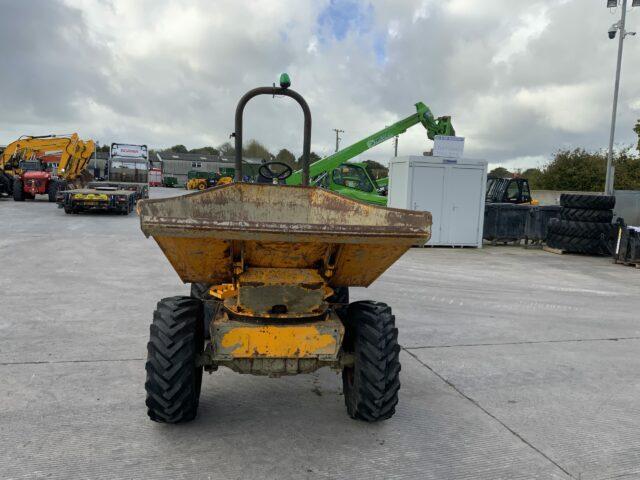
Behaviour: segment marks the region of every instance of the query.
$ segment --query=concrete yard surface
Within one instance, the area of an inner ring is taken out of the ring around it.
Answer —
[[[340,375],[325,369],[310,375],[274,379],[240,375],[224,369],[204,377],[198,418],[189,424],[171,426],[153,423],[147,418],[144,392],[146,345],[153,310],[160,297],[189,294],[153,240],[144,238],[135,212],[128,216],[96,214],[68,215],[45,200],[18,202],[0,198],[0,478],[209,479],[614,479],[640,478],[640,270],[615,264],[606,258],[554,254],[517,247],[486,247],[482,249],[412,249],[368,289],[352,288],[352,300],[373,299],[389,303],[394,311],[403,348],[400,399],[394,418],[374,425],[352,420],[346,415]],[[151,197],[181,194],[184,190],[152,189]]]

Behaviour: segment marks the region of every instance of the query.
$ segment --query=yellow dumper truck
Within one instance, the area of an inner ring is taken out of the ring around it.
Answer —
[[[149,417],[156,422],[177,423],[192,420],[197,414],[203,370],[211,372],[223,366],[240,373],[275,376],[310,373],[324,366],[341,371],[347,412],[351,417],[372,422],[392,417],[398,400],[400,362],[395,319],[388,305],[374,301],[348,302],[349,286],[368,286],[413,245],[426,243],[430,235],[431,215],[427,212],[400,210],[371,205],[308,184],[312,116],[304,97],[290,89],[287,77],[282,76],[280,87],[258,87],[244,95],[237,106],[235,124],[236,182],[179,197],[143,200],[137,204],[143,233],[153,237],[181,279],[192,284],[192,295],[166,298],[158,302],[151,325],[146,366],[146,402]],[[242,117],[246,102],[258,95],[285,96],[295,99],[304,111],[303,186],[282,185],[283,177],[266,162],[262,173],[273,179],[273,184],[242,183]]]

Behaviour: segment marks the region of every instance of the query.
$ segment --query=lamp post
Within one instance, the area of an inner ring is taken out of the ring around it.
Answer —
[[[620,21],[611,26],[608,33],[610,39],[614,39],[618,30],[620,33],[618,47],[617,64],[614,91],[611,125],[605,184],[605,195],[613,195],[614,180],[613,163],[613,151],[618,100],[623,48],[625,38],[629,35],[634,36],[636,32],[627,32],[625,29],[627,0],[622,0],[621,17]],[[618,7],[618,0],[607,0],[607,8]],[[640,6],[640,0],[633,0],[632,7]]]

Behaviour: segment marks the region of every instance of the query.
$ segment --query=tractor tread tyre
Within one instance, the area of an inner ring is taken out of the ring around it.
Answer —
[[[25,195],[23,189],[23,182],[16,178],[13,182],[13,197],[14,201],[24,201],[25,199]]]
[[[612,239],[616,231],[616,225],[609,223],[585,222],[562,220],[554,218],[549,221],[548,228],[548,233],[557,235],[593,239]]]
[[[345,342],[345,347],[354,353],[354,365],[343,369],[343,386],[345,402],[348,414],[353,418],[371,422],[379,421],[391,418],[395,412],[400,384],[399,373],[401,368],[399,360],[400,347],[397,341],[398,331],[395,325],[395,320],[390,307],[383,303],[368,301],[362,301],[349,304],[346,324],[348,341]]]
[[[562,207],[560,214],[560,218],[563,220],[586,222],[607,223],[611,223],[613,219],[613,212],[610,210],[582,209],[576,208],[566,208]]]
[[[52,180],[49,184],[49,185],[47,189],[48,201],[51,202],[56,202],[57,191],[57,187],[58,187],[56,180]]]
[[[560,203],[562,207],[573,208],[597,210],[609,210],[614,208],[615,204],[615,196],[599,195],[567,194],[561,194],[560,199]]]
[[[579,253],[595,255],[606,255],[610,254],[608,245],[609,241],[601,239],[583,238],[571,236],[561,235],[550,233],[547,237],[546,243],[548,247],[557,249],[572,253]]]
[[[145,385],[148,414],[151,420],[163,423],[182,423],[194,419],[197,413],[202,377],[202,366],[198,364],[204,345],[202,315],[203,317],[202,301],[188,297],[171,297],[160,300],[157,305],[150,328],[150,339],[147,347],[148,353],[146,365],[147,376]]]

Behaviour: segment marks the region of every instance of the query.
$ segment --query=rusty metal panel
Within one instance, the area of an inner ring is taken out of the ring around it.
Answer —
[[[145,235],[154,237],[184,282],[231,282],[233,278],[231,255],[228,246],[232,243],[242,244],[245,267],[320,268],[328,249],[338,245],[343,247],[330,283],[334,286],[369,285],[412,245],[425,243],[430,237],[431,217],[429,213],[386,208],[362,203],[323,189],[311,187],[234,183],[213,188],[206,191],[178,197],[142,201],[138,203],[141,227]]]
[[[247,264],[257,267],[288,268],[311,268],[323,259],[326,252],[327,244],[320,242],[316,243],[312,242],[298,243],[300,242],[264,242],[246,241],[244,248],[244,257]]]
[[[251,268],[240,275],[236,310],[247,312],[254,316],[262,316],[276,313],[273,308],[280,307],[285,307],[287,311],[279,312],[287,315],[308,314],[321,314],[323,310],[323,301],[325,293],[324,280],[315,270],[304,269]]]
[[[229,251],[229,242],[208,238],[195,238],[156,236],[155,240],[180,277],[184,282],[223,283],[229,280],[232,263]]]
[[[288,375],[294,375],[306,373],[310,373],[323,367],[330,367],[339,371],[343,365],[338,361],[322,361],[316,358],[295,358],[291,359],[281,358],[233,358],[235,359],[221,360],[215,363],[218,366],[224,366],[236,372],[245,374],[258,375],[267,375],[271,377],[278,377]]]

